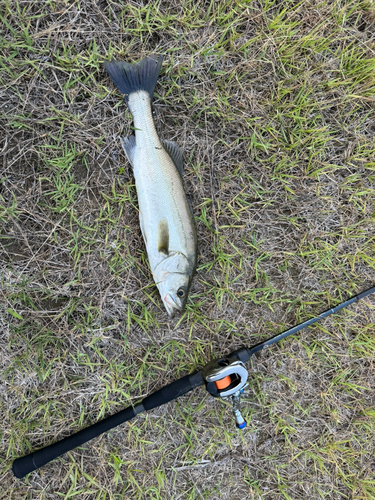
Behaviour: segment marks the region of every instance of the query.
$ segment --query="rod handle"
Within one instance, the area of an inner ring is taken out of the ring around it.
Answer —
[[[78,432],[61,440],[22,457],[18,458],[13,462],[12,469],[14,474],[17,478],[21,478],[58,457],[65,453],[78,447],[97,436],[120,424],[132,419],[137,413],[134,407],[129,407]]]
[[[17,478],[21,478],[65,453],[74,449],[105,432],[133,418],[139,413],[143,411],[147,411],[167,403],[199,386],[204,384],[204,379],[200,371],[193,374],[184,376],[180,379],[173,382],[145,398],[142,402],[133,407],[129,407],[94,424],[72,435],[29,454],[14,460],[12,467],[13,473]]]

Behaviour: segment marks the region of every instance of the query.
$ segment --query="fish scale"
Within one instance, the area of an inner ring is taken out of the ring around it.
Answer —
[[[170,227],[170,247],[171,251],[181,251],[181,242],[185,248],[187,254],[194,250],[194,240],[187,238],[191,224],[191,215],[187,203],[182,180],[173,162],[162,146],[153,121],[151,109],[151,103],[147,93],[142,91],[132,94],[129,100],[129,106],[134,118],[134,127],[136,131],[136,149],[133,166],[138,196],[139,209],[142,214],[143,219],[147,221],[144,227],[148,253],[151,267],[155,267],[160,263],[161,257],[159,252],[155,252],[157,235],[154,228],[158,227],[159,221],[166,218]],[[170,191],[171,196],[164,196]],[[192,244],[189,248],[189,240]]]

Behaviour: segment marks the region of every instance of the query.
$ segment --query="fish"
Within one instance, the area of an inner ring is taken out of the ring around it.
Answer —
[[[151,272],[169,317],[173,317],[176,312],[185,308],[192,280],[197,264],[197,240],[195,222],[190,203],[185,192],[183,180],[183,152],[176,142],[161,139],[156,130],[151,106],[152,98],[163,60],[163,55],[151,55],[136,63],[130,63],[116,59],[105,63],[106,70],[113,83],[122,94],[133,117],[135,134],[120,139],[124,152],[133,170],[138,200],[140,228],[145,244]]]

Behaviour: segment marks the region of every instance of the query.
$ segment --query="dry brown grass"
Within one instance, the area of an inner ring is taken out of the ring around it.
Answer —
[[[374,298],[369,298],[253,359],[250,386],[243,406],[249,425],[242,434],[235,429],[230,411],[200,389],[108,433],[18,481],[9,470],[13,459],[63,437],[118,410],[176,378],[205,364],[212,356],[254,344],[374,284],[374,100],[374,9],[372,2],[244,0],[161,2],[80,1],[44,2],[8,0],[1,4],[1,144],[3,167],[0,174],[1,376],[2,453],[0,499],[255,499],[375,499],[374,423]],[[177,140],[186,153],[186,187],[196,216],[199,247],[199,263],[186,314],[169,322],[153,283],[139,227],[134,181],[117,136],[131,132],[131,117],[106,74],[102,63],[113,55],[136,61],[152,52],[165,53],[165,61],[154,100],[155,120],[162,137]]]

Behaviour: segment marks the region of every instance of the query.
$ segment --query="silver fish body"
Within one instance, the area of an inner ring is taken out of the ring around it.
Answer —
[[[138,198],[140,224],[148,255],[151,271],[168,314],[172,317],[176,310],[182,310],[185,305],[196,266],[197,244],[194,220],[184,189],[182,177],[182,153],[176,143],[160,140],[152,118],[151,102],[152,94],[149,81],[152,77],[156,81],[155,76],[157,64],[161,65],[161,60],[156,61],[152,58],[147,58],[139,63],[131,65],[120,61],[113,61],[106,64],[107,71],[114,82],[123,93],[134,119],[135,136],[121,139],[124,150],[133,168]],[[126,87],[117,84],[125,72]]]

